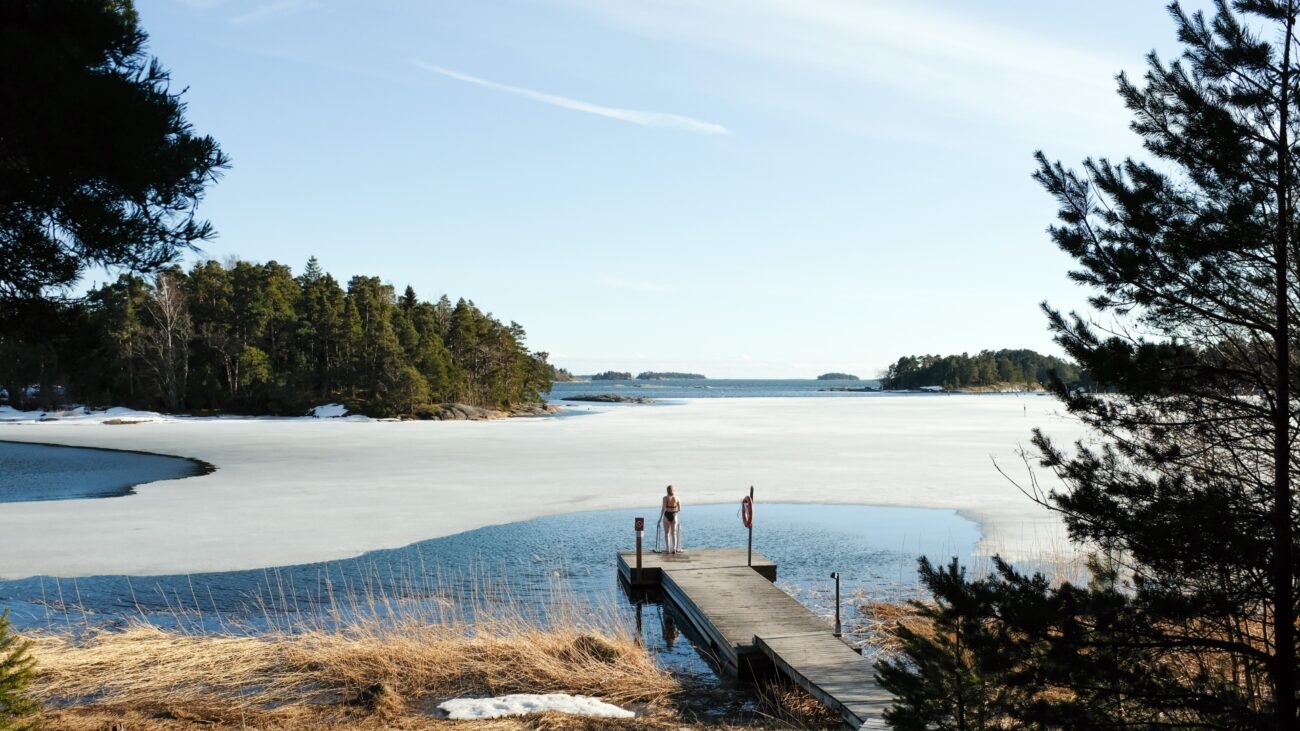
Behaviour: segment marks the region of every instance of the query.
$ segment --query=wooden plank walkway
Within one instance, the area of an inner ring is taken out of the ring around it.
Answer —
[[[783,636],[755,636],[756,647],[773,662],[778,669],[844,719],[851,727],[865,729],[887,729],[882,713],[893,703],[893,696],[876,683],[873,669],[859,654],[838,638],[825,631],[820,633]]]
[[[642,560],[642,575],[639,580],[634,576],[635,552],[627,551],[618,553],[618,567],[623,579],[633,586],[659,586],[661,582],[661,572],[663,568],[684,569],[710,569],[734,567],[746,567],[747,550],[743,548],[723,548],[719,549],[703,549],[675,554],[644,552]],[[776,580],[777,565],[759,553],[754,551],[752,569],[772,582]]]
[[[619,572],[631,586],[657,585],[707,643],[723,669],[734,675],[748,674],[757,666],[769,663],[841,716],[852,728],[885,729],[882,714],[894,698],[876,683],[872,666],[843,641],[835,637],[826,622],[774,585],[777,565],[755,552],[753,568],[746,565],[746,549],[698,549],[679,555],[643,554],[641,578],[635,579],[635,553],[619,553]]]

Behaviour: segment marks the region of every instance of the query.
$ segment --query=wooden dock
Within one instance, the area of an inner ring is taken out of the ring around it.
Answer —
[[[618,568],[623,580],[633,587],[658,586],[669,601],[685,616],[728,674],[749,675],[758,667],[770,665],[824,703],[853,728],[884,729],[883,712],[894,698],[877,684],[872,666],[847,644],[833,635],[827,623],[773,584],[778,566],[755,551],[752,567],[746,564],[746,549],[696,549],[680,555],[643,553],[640,575],[635,568],[635,552],[619,552]]]

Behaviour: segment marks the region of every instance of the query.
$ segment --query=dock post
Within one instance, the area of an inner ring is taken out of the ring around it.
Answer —
[[[835,582],[835,626],[833,634],[836,637],[842,637],[841,608],[841,587],[840,578],[841,576],[839,572],[832,572],[831,577]]]
[[[642,584],[642,563],[644,520],[643,516],[634,518],[634,524],[636,535],[636,563],[634,577],[634,584]]]

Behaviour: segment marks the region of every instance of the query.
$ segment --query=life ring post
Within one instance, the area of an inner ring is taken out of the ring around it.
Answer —
[[[749,491],[748,502],[750,519],[746,521],[748,530],[748,538],[747,565],[752,568],[753,527],[753,513],[754,489],[751,484]]]

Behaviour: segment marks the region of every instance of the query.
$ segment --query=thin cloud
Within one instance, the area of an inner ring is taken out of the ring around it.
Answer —
[[[228,18],[228,22],[233,25],[247,25],[256,23],[279,16],[287,15],[319,7],[319,3],[314,0],[278,0],[255,8],[248,12]]]
[[[873,0],[713,0],[707,4],[682,0],[640,0],[630,3],[612,3],[599,0],[561,0],[636,34],[812,74],[815,81],[837,78],[861,84],[862,91],[847,95],[851,98],[882,88],[929,104],[938,110],[956,107],[993,123],[1057,132],[1057,138],[1095,138],[1098,129],[1118,129],[1127,136],[1127,114],[1114,91],[1113,74],[1127,64],[1087,49],[1069,47],[1031,30],[983,21],[974,13],[962,15],[923,4]],[[922,118],[901,120],[865,113],[831,99],[827,116],[856,118],[874,129],[884,127],[905,137],[912,128],[927,142],[963,129],[924,119],[932,110],[923,107]],[[783,96],[769,84],[760,85],[762,103],[782,103]],[[802,112],[809,106],[802,95],[788,95]]]
[[[411,62],[417,67],[446,77],[561,108],[592,114],[642,126],[676,129],[702,134],[725,135],[732,132],[723,125],[674,114],[606,106],[491,81],[453,70],[416,60]]]

